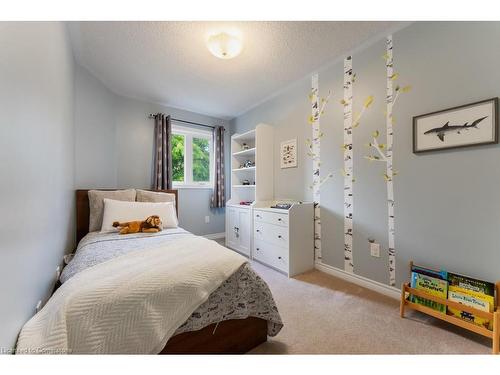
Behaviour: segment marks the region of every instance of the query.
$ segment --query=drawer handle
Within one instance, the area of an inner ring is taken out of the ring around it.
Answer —
[[[261,216],[257,214],[256,216],[257,218],[261,218]]]
[[[261,250],[259,249],[261,248],[256,248],[257,251]]]
[[[260,230],[258,229],[257,228],[256,232],[260,233]]]
[[[280,256],[277,258],[281,260],[283,258]]]
[[[283,237],[280,235],[278,235],[278,238],[281,239]]]
[[[282,221],[282,219],[280,218],[278,218],[278,221]]]

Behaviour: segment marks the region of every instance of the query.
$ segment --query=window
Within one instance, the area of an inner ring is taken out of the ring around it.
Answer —
[[[172,174],[174,187],[212,187],[213,171],[213,146],[212,133],[213,132],[172,125]]]
[[[180,134],[173,134],[172,137],[172,176],[174,182],[184,182],[184,150],[185,136]]]

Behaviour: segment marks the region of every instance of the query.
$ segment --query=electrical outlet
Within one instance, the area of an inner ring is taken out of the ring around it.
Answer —
[[[376,257],[379,258],[380,256],[380,244],[372,242],[370,242],[370,253],[372,257]]]
[[[210,221],[210,216],[206,215],[208,216],[205,216],[205,222],[207,225]]]

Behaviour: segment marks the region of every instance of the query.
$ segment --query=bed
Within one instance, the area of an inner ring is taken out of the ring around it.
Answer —
[[[245,353],[278,333],[283,325],[271,293],[267,285],[241,256],[207,239],[192,234],[180,228],[168,228],[156,234],[141,233],[123,236],[116,233],[88,232],[89,216],[88,190],[76,190],[77,218],[76,236],[79,244],[73,258],[64,269],[60,279],[62,283],[44,308],[23,327],[18,343],[19,352],[57,352],[57,348],[73,353],[202,354]],[[178,209],[178,190],[157,190],[175,195]]]

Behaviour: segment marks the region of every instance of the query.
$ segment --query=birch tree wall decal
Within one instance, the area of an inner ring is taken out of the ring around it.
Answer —
[[[380,161],[386,163],[386,170],[383,176],[386,182],[387,192],[388,222],[388,240],[389,270],[389,285],[395,286],[396,267],[395,230],[395,219],[394,210],[395,202],[394,198],[393,179],[398,173],[393,168],[393,126],[394,124],[393,111],[394,106],[401,93],[408,92],[411,88],[409,85],[402,88],[398,85],[393,90],[393,84],[399,77],[399,73],[394,73],[393,60],[393,44],[392,35],[389,35],[386,40],[386,53],[384,57],[386,61],[386,80],[387,84],[386,89],[386,130],[387,134],[386,144],[380,144],[377,139],[381,133],[377,130],[372,134],[373,138],[372,142],[367,145],[376,150],[378,155],[371,155],[364,157],[371,161]]]
[[[343,146],[344,154],[344,166],[343,170],[344,180],[344,268],[346,272],[354,273],[353,248],[353,205],[354,201],[353,194],[354,175],[353,164],[353,154],[354,150],[353,143],[353,128],[358,127],[366,109],[370,107],[373,102],[373,95],[365,99],[361,113],[355,117],[353,123],[353,112],[352,108],[353,100],[353,86],[356,76],[352,68],[352,56],[347,56],[344,61],[344,84],[343,82],[344,96],[341,102],[344,109],[344,142]]]
[[[311,88],[311,92],[309,96],[311,103],[311,115],[309,118],[309,123],[312,127],[312,140],[307,138],[306,143],[309,149],[307,154],[312,158],[313,164],[313,181],[310,187],[313,191],[314,209],[314,230],[315,236],[314,240],[315,256],[315,260],[321,262],[322,257],[321,248],[321,224],[320,201],[320,193],[321,185],[334,175],[330,173],[322,179],[320,171],[321,166],[320,153],[320,145],[323,134],[320,127],[320,119],[324,112],[324,109],[329,100],[331,93],[329,92],[326,98],[319,99],[319,78],[317,73],[312,76]]]
[[[344,96],[343,100],[344,110],[344,168],[343,172],[344,178],[344,270],[353,274],[354,269],[353,258],[352,256],[353,230],[353,164],[352,123],[352,88],[353,82],[352,57],[349,56],[344,59],[344,78],[343,82]]]

